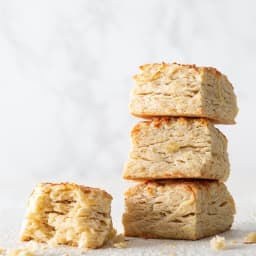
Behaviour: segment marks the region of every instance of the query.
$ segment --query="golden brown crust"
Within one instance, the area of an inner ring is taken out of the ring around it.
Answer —
[[[144,81],[146,81],[150,82],[160,78],[161,74],[171,67],[172,66],[176,66],[176,69],[172,72],[175,73],[179,71],[179,70],[190,69],[191,69],[200,73],[206,72],[210,72],[215,75],[217,76],[221,76],[223,75],[220,71],[213,67],[201,66],[197,66],[194,64],[180,64],[175,62],[171,63],[167,63],[164,62],[160,63],[146,64],[139,66],[139,68],[142,72],[133,76],[134,80],[139,81],[143,78]],[[153,73],[149,76],[144,76],[149,72]]]
[[[160,128],[160,127],[169,123],[170,122],[176,122],[180,124],[188,125],[190,121],[191,122],[194,122],[201,126],[205,126],[206,127],[211,126],[213,125],[211,121],[210,120],[205,118],[187,117],[153,117],[153,118],[146,120],[141,121],[136,124],[132,129],[131,132],[131,136],[135,136],[141,132],[141,129],[144,129],[145,126],[151,126],[151,125],[156,128]],[[217,131],[221,133],[221,134],[225,139],[227,143],[227,136],[226,138],[225,134],[222,134],[219,129],[216,128]]]
[[[213,180],[201,179],[195,179],[191,180],[185,179],[173,179],[169,180],[156,180],[158,181],[150,180],[146,180],[139,184],[133,187],[132,187],[125,192],[125,196],[129,197],[137,193],[141,190],[142,187],[149,188],[149,189],[162,187],[167,186],[184,186],[189,192],[193,192],[194,198],[196,198],[195,196],[195,192],[203,187],[207,189],[211,187],[212,184],[221,184],[221,182]],[[150,185],[150,187],[147,186]]]
[[[65,189],[71,189],[69,190],[76,189],[82,190],[81,191],[86,194],[93,192],[99,192],[103,194],[106,197],[110,199],[112,199],[112,196],[110,194],[103,190],[98,188],[94,188],[82,185],[80,185],[73,183],[66,182],[56,183],[47,182],[43,182],[39,184],[53,186],[58,186],[63,185],[64,190]]]
[[[191,179],[192,177],[189,175],[186,176],[184,172],[180,171],[176,171],[171,174],[166,172],[167,173],[161,173],[161,177],[159,178],[151,178],[149,177],[145,178],[135,177],[132,175],[131,175],[124,173],[123,176],[124,179],[128,180],[141,182],[152,181],[169,180],[175,180],[180,181],[184,179]],[[194,180],[208,180],[204,177],[196,176],[198,177],[193,177],[193,181]],[[211,179],[207,178],[210,180],[215,181],[216,179],[217,178]]]
[[[221,76],[223,74],[220,71],[213,67],[207,66],[197,66],[194,64],[179,64],[175,62],[173,64],[179,65],[181,67],[187,68],[194,69],[198,71],[206,71],[211,72],[217,76]]]
[[[180,124],[188,125],[190,121],[191,122],[194,122],[201,126],[210,127],[208,126],[213,126],[212,122],[208,119],[204,118],[184,117],[154,117],[148,120],[144,120],[139,122],[132,128],[131,132],[131,136],[133,136],[139,134],[141,130],[145,126],[151,126],[151,125],[156,128],[162,128],[160,127],[167,124],[170,122],[176,122]],[[226,136],[219,131],[220,130],[216,128],[217,131],[221,133],[221,137],[222,135],[226,141],[228,141],[227,140]]]
[[[197,125],[203,126],[207,126],[212,125],[211,121],[207,119],[203,118],[199,118],[187,117],[189,118],[181,117],[153,117],[152,119],[148,120],[141,121],[136,124],[133,128],[131,132],[132,135],[135,135],[141,131],[141,127],[146,126],[151,126],[151,125],[156,128],[160,128],[160,127],[173,121],[173,122],[177,122],[177,123],[186,125],[190,123],[191,122],[195,122],[199,124]]]
[[[207,119],[213,123],[216,124],[222,124],[235,125],[236,123],[236,121],[234,120],[230,120],[228,121],[224,119],[222,119],[217,115],[209,117],[209,116],[203,114],[203,110],[201,110],[197,113],[191,114],[184,114],[183,112],[182,116],[174,112],[169,115],[158,115],[158,117],[156,117],[156,115],[154,112],[150,113],[149,112],[141,114],[136,113],[131,111],[131,115],[135,117],[142,118],[146,121],[151,120],[155,118],[168,118],[170,117],[177,118],[181,117],[186,118],[202,118]]]

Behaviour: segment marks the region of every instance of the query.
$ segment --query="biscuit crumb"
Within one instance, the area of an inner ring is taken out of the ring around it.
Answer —
[[[123,248],[127,248],[128,244],[123,234],[119,234],[115,236],[112,241],[112,246],[116,248],[122,249]]]
[[[118,242],[120,243],[115,243],[114,242],[113,247],[121,249],[126,248],[127,248],[128,245],[127,242]]]
[[[248,244],[255,243],[256,243],[256,232],[250,232],[252,233],[248,233],[247,235],[244,239],[244,243]]]
[[[20,248],[16,249],[13,249],[7,250],[6,256],[35,256],[35,251],[30,249],[31,248]]]
[[[217,251],[224,250],[226,247],[226,241],[224,237],[218,236],[213,237],[210,241],[210,245],[213,250]]]
[[[3,254],[2,255],[0,250],[0,255],[11,256],[35,256],[37,251],[42,247],[38,244],[32,241],[30,241],[30,243],[29,241],[25,247],[15,248],[8,249],[4,250]]]
[[[1,247],[0,248],[0,255],[4,255],[4,254],[6,251],[7,250]]]

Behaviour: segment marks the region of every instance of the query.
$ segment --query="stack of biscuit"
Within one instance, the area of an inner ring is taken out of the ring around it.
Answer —
[[[148,119],[136,124],[131,133],[132,147],[124,173],[124,179],[139,181],[139,184],[132,187],[125,193],[125,212],[123,216],[124,231],[126,236],[153,238],[186,239],[195,240],[228,230],[233,222],[235,211],[234,202],[224,183],[229,176],[230,168],[227,150],[227,139],[215,126],[215,124],[233,124],[238,111],[236,100],[232,85],[225,76],[215,69],[210,67],[198,67],[194,65],[185,65],[160,63],[162,64],[148,64],[140,67],[141,72],[134,76],[136,84],[132,92],[130,104],[130,111],[132,115]]]

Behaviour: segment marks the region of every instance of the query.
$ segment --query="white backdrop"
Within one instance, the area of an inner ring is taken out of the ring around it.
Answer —
[[[151,62],[172,61],[214,66],[226,74],[234,85],[237,94],[240,111],[236,126],[220,127],[229,139],[229,149],[232,171],[229,183],[230,190],[236,195],[236,186],[243,187],[240,191],[246,197],[248,192],[256,192],[254,181],[256,177],[255,151],[256,127],[255,103],[256,32],[255,1],[208,0],[204,1],[177,0],[105,1],[51,1],[17,1],[0,1],[0,169],[0,201],[11,207],[24,205],[24,200],[37,181],[72,181],[105,188],[121,200],[121,195],[126,183],[121,180],[122,167],[129,151],[129,129],[137,120],[129,116],[128,109],[129,92],[133,84],[131,76],[137,72],[138,65]]]

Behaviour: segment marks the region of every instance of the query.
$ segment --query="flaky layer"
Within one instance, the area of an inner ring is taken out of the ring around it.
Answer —
[[[86,187],[68,183],[57,184],[45,183],[40,183],[34,190],[29,200],[26,217],[22,228],[21,237],[22,241],[34,240],[40,242],[49,242],[53,244],[62,244],[81,247],[82,248],[96,248],[102,246],[110,237],[113,233],[112,223],[110,214],[112,197],[103,190]]]
[[[213,126],[211,122],[205,119],[181,118],[157,118],[151,121],[140,122],[133,128],[131,133],[132,143],[132,147],[127,164],[125,165],[124,176],[125,179],[143,180],[154,179],[185,178],[193,178],[212,179],[224,181],[229,177],[229,163],[227,151],[227,141],[224,135],[217,129]]]
[[[123,223],[126,236],[153,238],[186,239],[194,240],[222,232],[227,230],[231,227],[235,210],[233,199],[227,190],[224,184],[213,181],[195,181],[191,182],[185,181],[164,181],[160,182],[149,182],[132,187],[125,193],[125,212],[123,216]]]
[[[194,65],[182,65],[175,63],[170,64],[162,63],[160,64],[147,64],[140,67],[141,73],[134,76],[136,84],[131,93],[130,108],[131,114],[141,117],[166,116],[174,116],[201,117],[211,119],[216,123],[231,124],[235,123],[234,119],[238,111],[236,100],[232,85],[228,80],[226,76],[222,74],[214,68],[206,67],[198,67]]]

